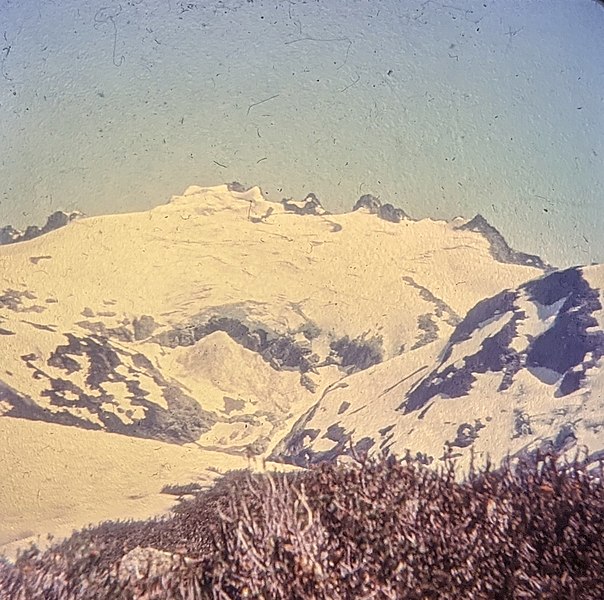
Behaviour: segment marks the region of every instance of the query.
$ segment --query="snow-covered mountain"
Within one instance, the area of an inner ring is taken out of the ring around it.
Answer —
[[[598,363],[601,353],[601,267],[555,272],[538,257],[515,252],[481,216],[450,221],[417,220],[369,195],[360,198],[351,213],[330,215],[312,193],[301,201],[268,202],[259,189],[232,184],[208,188],[194,187],[147,212],[63,219],[59,227],[0,245],[0,441],[5,451],[1,467],[0,512],[6,515],[0,545],[43,531],[82,525],[94,520],[157,512],[145,467],[128,473],[129,487],[117,486],[130,462],[155,465],[153,494],[195,471],[202,479],[219,470],[244,467],[249,454],[301,464],[347,452],[348,447],[418,452],[429,462],[438,460],[445,444],[466,454],[471,446],[496,458],[548,438],[561,445],[561,436],[587,443],[594,452],[603,447],[597,414],[602,412]],[[94,463],[86,445],[112,455],[116,470]],[[44,447],[43,457],[26,449]],[[21,499],[34,493],[31,507]],[[73,473],[84,473],[87,486]]]
[[[320,400],[299,421],[274,453],[276,457],[302,465],[360,451],[388,450],[404,456],[407,452],[428,464],[437,464],[448,454],[467,466],[472,454],[480,466],[490,457],[497,465],[507,454],[512,456],[536,450],[576,451],[581,449],[589,462],[604,458],[604,372],[601,359],[604,354],[604,314],[601,294],[604,287],[604,266],[598,265],[555,272],[478,302],[466,315],[447,339],[405,354],[341,381],[325,390]]]
[[[312,405],[319,390],[352,370],[363,369],[448,335],[468,309],[481,299],[540,274],[536,269],[492,260],[488,239],[456,224],[431,221],[391,223],[360,210],[346,215],[326,215],[312,194],[303,202],[268,203],[257,189],[191,187],[184,195],[149,212],[80,219],[46,236],[2,248],[1,262],[4,287],[0,296],[0,330],[5,363],[0,378],[3,415],[180,443],[195,442],[204,447],[236,451],[251,443],[266,445],[286,420]]]

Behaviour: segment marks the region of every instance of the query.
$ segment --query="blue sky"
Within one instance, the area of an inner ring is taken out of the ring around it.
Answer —
[[[192,184],[211,185],[234,180],[260,185],[270,199],[300,198],[313,191],[332,212],[348,211],[361,194],[372,193],[417,217],[447,218],[482,213],[519,250],[538,254],[560,266],[604,261],[604,20],[604,6],[592,0],[406,1],[399,0],[179,1],[175,0],[1,1],[0,19],[0,224],[41,223],[53,209],[78,209],[93,214],[141,210],[163,203]]]

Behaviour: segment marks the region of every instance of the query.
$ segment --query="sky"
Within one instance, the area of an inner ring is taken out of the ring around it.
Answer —
[[[298,199],[313,191],[330,212],[349,211],[361,194],[371,193],[418,218],[448,219],[480,213],[503,234],[514,249],[538,254],[556,266],[604,262],[604,5],[593,0],[271,0],[129,0],[0,0],[0,225],[42,224],[53,210],[79,210],[89,215],[145,210],[164,203],[191,185],[209,186],[233,181],[260,186],[269,200]]]

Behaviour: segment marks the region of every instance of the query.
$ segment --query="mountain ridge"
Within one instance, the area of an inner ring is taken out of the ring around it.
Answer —
[[[410,450],[427,463],[442,461],[451,455],[441,451],[448,448],[466,467],[472,459],[484,464],[488,459],[498,462],[510,453],[512,457],[537,450],[551,449],[557,452],[585,447],[591,449],[584,459],[588,462],[599,461],[604,440],[604,396],[601,358],[604,354],[604,323],[600,290],[604,282],[604,268],[600,265],[554,272],[478,303],[457,326],[447,341],[417,370],[405,389],[384,386],[385,372],[354,386],[351,379],[321,406],[322,399],[299,420],[293,430],[278,446],[272,458],[304,465],[376,446],[403,455]],[[372,400],[383,397],[381,419],[366,426],[363,419],[346,418],[346,411],[366,411]],[[403,358],[392,368],[395,377],[406,366]],[[444,430],[440,436],[422,437],[425,432],[436,432],[439,428]],[[412,429],[417,429],[421,435],[408,439]],[[388,370],[388,363],[383,363],[377,369]],[[429,410],[439,414],[432,420]],[[412,372],[414,362],[405,369]],[[406,443],[402,430],[408,431]],[[487,436],[488,442],[477,442]]]
[[[539,256],[531,255],[513,250],[499,231],[478,212],[474,217],[467,219],[457,217],[449,221],[444,221],[449,223],[465,221],[459,228],[481,233],[491,244],[493,257],[501,262],[530,265],[546,270],[556,268],[543,261]],[[24,231],[14,228],[11,224],[0,227],[0,246],[29,240],[69,224],[73,219],[85,217],[80,211],[55,211],[48,217],[45,226],[29,225]],[[379,198],[371,194],[364,194],[358,199],[349,212],[353,212],[363,209],[387,221],[397,223],[403,220],[414,220],[402,208],[396,207],[389,203],[383,204]],[[285,211],[301,215],[314,215],[319,216],[332,214],[324,208],[321,202],[314,193],[310,192],[302,201],[296,201],[291,198],[283,198],[280,203],[273,203],[283,207]],[[248,188],[237,181],[226,184],[228,191],[244,194],[253,188]],[[273,209],[269,207],[268,211],[272,213]],[[195,188],[200,186],[190,186]]]
[[[0,246],[0,348],[4,360],[0,373],[0,435],[28,437],[27,422],[41,425],[49,439],[69,439],[71,430],[83,432],[97,443],[105,436],[121,436],[131,452],[148,453],[146,442],[200,453],[199,457],[222,456],[220,465],[286,461],[294,466],[347,455],[350,444],[361,453],[384,447],[404,454],[406,448],[436,465],[446,441],[464,457],[474,445],[483,454],[494,446],[496,455],[514,446],[513,426],[495,428],[490,442],[485,435],[489,415],[479,402],[452,419],[436,397],[406,415],[400,409],[406,392],[430,375],[433,392],[441,370],[468,358],[466,368],[477,390],[485,390],[499,371],[474,372],[473,356],[487,327],[497,327],[499,316],[475,307],[489,298],[503,310],[524,284],[549,274],[551,267],[507,247],[483,219],[413,220],[402,211],[367,195],[349,213],[329,214],[314,193],[299,201],[268,202],[259,188],[234,183],[211,187],[192,186],[166,203],[144,212],[75,218],[44,235]],[[20,512],[14,497],[5,493],[0,503],[13,516],[0,540],[27,539],[28,511]],[[39,485],[41,506],[51,514],[58,501],[48,483],[20,481],[11,474],[17,455],[4,463],[5,476],[17,490]],[[555,439],[570,417],[551,417],[552,406],[539,399],[547,416],[529,418],[526,427]],[[568,373],[565,384],[594,385],[600,341],[585,325],[596,351],[591,359],[573,363],[584,375]],[[70,500],[61,500],[60,518],[77,526],[98,518],[100,508],[80,514]],[[145,492],[149,506],[155,506],[162,486],[174,483],[175,464],[166,459],[151,493]],[[540,329],[547,330],[564,305],[561,295],[547,310]],[[472,310],[487,314],[473,330],[467,323]],[[599,274],[583,291],[599,299]],[[44,457],[50,472],[59,471],[58,454]],[[130,505],[121,488],[112,499],[112,506]],[[595,453],[602,447],[595,424],[590,441]],[[200,471],[212,470],[215,458],[201,458]],[[525,355],[543,362],[538,345]],[[76,481],[62,480],[74,499]],[[582,427],[571,429],[578,442],[585,437]],[[514,377],[535,377],[523,367]],[[59,531],[51,518],[42,528]],[[537,306],[523,295],[522,306]],[[522,421],[525,411],[507,418]],[[447,357],[447,346],[460,355]],[[581,389],[566,395],[575,399]],[[513,355],[508,343],[504,356]]]

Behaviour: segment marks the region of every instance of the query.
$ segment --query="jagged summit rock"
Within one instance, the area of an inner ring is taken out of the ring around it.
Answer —
[[[228,190],[232,192],[243,193],[247,192],[250,188],[249,188],[237,181],[233,181],[227,185]]]
[[[382,204],[378,198],[370,194],[365,194],[358,199],[353,208],[353,212],[362,209],[366,209],[372,214],[376,214],[379,218],[396,223],[400,222],[404,219],[411,219],[402,209],[394,207],[392,204]]]
[[[283,199],[282,203],[286,211],[301,215],[322,215],[329,214],[324,208],[318,198],[314,193],[309,193],[301,202],[297,202],[290,199]]]
[[[72,221],[83,216],[81,212],[77,211],[73,211],[69,213],[62,211],[56,211],[48,217],[45,225],[41,227],[33,225],[28,226],[24,232],[17,229],[10,225],[0,228],[0,245],[11,244],[29,240],[45,234],[49,232],[65,226]]]
[[[355,204],[353,208],[353,211],[364,209],[368,210],[371,214],[376,214],[382,206],[381,201],[376,197],[370,194],[365,194],[360,197]]]
[[[527,265],[546,270],[553,270],[553,267],[545,262],[538,256],[515,251],[511,248],[498,230],[494,227],[481,215],[479,213],[469,221],[459,226],[459,229],[472,231],[480,233],[489,241],[491,253],[494,259],[502,262]]]

